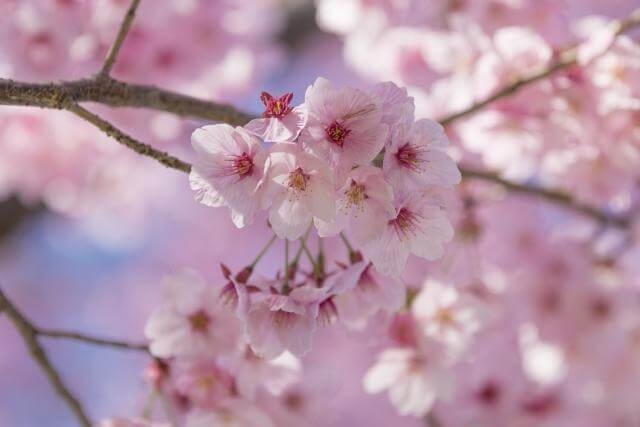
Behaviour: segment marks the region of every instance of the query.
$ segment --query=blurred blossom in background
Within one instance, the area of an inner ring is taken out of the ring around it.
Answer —
[[[629,0],[143,0],[111,75],[122,81],[154,85],[204,99],[225,102],[254,114],[262,113],[259,93],[294,93],[293,106],[304,102],[306,88],[322,75],[338,86],[370,87],[377,82],[392,81],[414,98],[416,118],[439,119],[469,107],[523,76],[545,70],[566,46],[578,46],[578,62],[446,127],[450,154],[459,164],[486,171],[520,185],[551,188],[613,217],[630,216],[626,227],[616,227],[536,196],[512,192],[495,183],[465,178],[449,201],[455,235],[441,259],[431,262],[411,257],[399,283],[372,273],[371,283],[383,282],[376,300],[356,316],[331,327],[318,327],[311,352],[272,375],[288,379],[276,395],[261,393],[255,398],[274,426],[461,426],[640,427],[640,230],[635,220],[640,194],[640,31],[609,39],[612,21],[626,18],[640,4]],[[35,324],[142,343],[150,314],[163,303],[163,278],[189,267],[206,282],[224,286],[219,263],[239,272],[272,236],[263,213],[246,229],[235,228],[226,209],[210,209],[195,202],[186,177],[128,150],[69,112],[0,105],[0,287]],[[123,0],[0,0],[0,77],[34,83],[89,77],[99,69],[130,2]],[[94,420],[140,417],[153,398],[149,378],[153,360],[146,355],[67,341],[42,339],[49,356]],[[0,313],[0,426],[72,426],[76,421],[35,364],[14,327]],[[195,159],[189,135],[204,122],[156,111],[92,105],[93,110],[131,135],[190,162]],[[278,240],[260,262],[259,275],[272,278],[281,267],[282,242]],[[344,258],[345,249],[338,238],[323,239],[329,264]],[[336,302],[337,310],[353,313],[362,302],[352,295]],[[203,416],[189,427],[231,425]],[[389,310],[388,298],[395,298],[404,308]],[[403,288],[399,295],[383,288],[390,285]],[[263,425],[257,415],[243,425]],[[162,416],[162,401],[153,410]]]

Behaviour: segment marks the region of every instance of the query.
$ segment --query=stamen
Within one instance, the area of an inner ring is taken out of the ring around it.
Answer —
[[[268,118],[275,118],[282,119],[293,110],[289,105],[293,97],[293,93],[287,93],[279,98],[275,98],[267,92],[262,92],[260,98],[265,107],[265,111],[263,113],[263,117]]]
[[[335,120],[330,126],[325,129],[327,136],[331,142],[341,147],[342,147],[344,143],[346,138],[351,131],[348,129],[341,123]]]
[[[207,332],[211,320],[208,314],[203,310],[199,310],[188,317],[192,330],[196,332],[205,333]]]
[[[354,206],[360,210],[364,209],[363,208],[363,203],[368,197],[365,191],[365,186],[362,184],[358,184],[356,181],[352,180],[349,188],[344,193],[346,199],[346,203],[345,208],[349,209]]]
[[[389,225],[393,227],[401,238],[408,238],[409,234],[416,235],[420,230],[419,220],[420,216],[410,211],[406,208],[402,208],[398,213],[396,218],[389,221]]]
[[[220,169],[217,174],[218,177],[237,176],[242,179],[252,174],[254,166],[253,159],[246,153],[244,152],[240,155],[228,155],[225,161],[228,165]]]
[[[307,187],[308,180],[310,179],[310,175],[306,174],[302,169],[303,168],[298,167],[298,168],[291,172],[289,175],[287,183],[288,187],[289,187],[297,191],[306,191]]]
[[[414,172],[418,173],[425,172],[425,164],[428,162],[421,157],[426,151],[426,149],[422,147],[418,147],[409,143],[407,143],[400,147],[396,155],[396,157],[401,166],[405,167]]]

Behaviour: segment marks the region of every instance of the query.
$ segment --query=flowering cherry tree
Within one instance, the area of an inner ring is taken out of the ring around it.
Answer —
[[[37,364],[80,425],[106,427],[216,427],[360,425],[495,426],[638,426],[640,402],[636,392],[640,370],[639,253],[637,211],[640,194],[640,12],[631,1],[521,1],[318,0],[314,2],[165,0],[0,1],[0,193],[83,224],[89,234],[122,248],[138,238],[149,243],[117,281],[127,284],[125,301],[136,295],[148,314],[136,324],[140,343],[48,327],[8,295],[9,279],[21,276],[1,264],[0,314],[11,322]],[[59,370],[56,355],[42,343],[46,338],[71,340],[143,354],[145,399],[131,411],[110,407],[106,416]],[[292,87],[259,90],[256,84],[279,68]],[[319,58],[345,57],[342,72],[324,78]],[[295,31],[296,21],[316,36],[310,41]],[[244,112],[247,97],[263,110],[258,114]],[[277,36],[303,45],[287,52]],[[129,302],[108,307],[113,319]],[[141,289],[140,277],[154,286]]]

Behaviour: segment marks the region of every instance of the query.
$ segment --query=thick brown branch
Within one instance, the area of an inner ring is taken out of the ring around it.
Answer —
[[[132,1],[122,22],[115,40],[108,52],[104,62],[103,66],[98,75],[104,77],[109,76],[111,70],[116,60],[121,47],[129,31],[134,19],[136,11],[141,0],[132,0]]]
[[[123,107],[144,108],[167,112],[180,116],[225,123],[237,126],[245,124],[255,116],[240,111],[229,105],[211,102],[151,86],[126,83],[114,79],[106,78],[104,79],[87,79],[55,83],[27,83],[15,81],[8,79],[0,79],[0,104],[32,106],[44,108],[64,109],[69,105],[87,101],[99,103],[114,107]]]
[[[80,403],[65,385],[60,376],[49,360],[44,350],[39,343],[37,339],[37,331],[33,326],[18,310],[7,298],[0,289],[0,308],[13,323],[22,337],[32,357],[45,373],[49,381],[55,390],[66,403],[73,412],[82,427],[90,427],[91,423]]]

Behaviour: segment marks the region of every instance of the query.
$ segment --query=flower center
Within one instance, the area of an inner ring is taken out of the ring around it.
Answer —
[[[298,168],[291,172],[290,172],[287,183],[288,187],[298,191],[305,191],[307,187],[308,182],[311,176],[307,174],[302,170],[299,166]]]
[[[234,167],[235,173],[241,177],[243,177],[251,174],[254,166],[252,158],[246,153],[242,153],[242,155],[235,157],[234,162]]]
[[[344,143],[346,138],[351,131],[349,130],[342,124],[335,120],[330,126],[325,129],[327,136],[331,142],[341,147],[342,147]]]
[[[287,93],[280,97],[281,98],[276,98],[266,92],[263,92],[260,98],[265,107],[265,111],[263,113],[263,117],[268,118],[277,118],[281,119],[292,111],[292,109],[289,105],[293,97],[293,93]]]
[[[408,143],[401,146],[396,154],[396,157],[401,166],[409,169],[415,172],[425,172],[423,167],[425,160],[421,158],[421,154],[425,151],[423,148],[417,147]]]
[[[346,207],[350,208],[354,206],[359,208],[362,207],[364,200],[368,198],[365,192],[365,187],[363,184],[359,184],[354,181],[352,181],[349,188],[345,191],[346,203]]]
[[[401,208],[397,215],[395,219],[389,221],[389,225],[393,227],[399,235],[406,237],[410,234],[416,234],[416,232],[419,228],[418,215],[410,211],[406,208]]]
[[[208,314],[204,310],[200,310],[190,315],[188,319],[190,323],[191,327],[193,331],[203,333],[207,332],[211,320]]]

